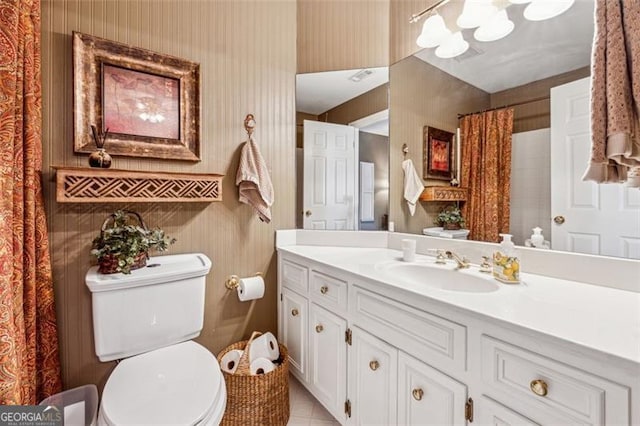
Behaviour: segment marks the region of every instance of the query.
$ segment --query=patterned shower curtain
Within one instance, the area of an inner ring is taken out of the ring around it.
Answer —
[[[500,242],[499,233],[509,233],[510,209],[511,147],[513,124],[513,108],[508,108],[464,116],[460,121],[462,147],[461,160],[461,187],[468,188],[468,197],[463,207],[462,212],[467,227],[470,231],[469,239],[483,241]]]
[[[40,17],[40,0],[0,0],[0,404],[36,404],[42,399],[61,390],[60,369],[53,286],[41,178],[42,149],[41,132]]]

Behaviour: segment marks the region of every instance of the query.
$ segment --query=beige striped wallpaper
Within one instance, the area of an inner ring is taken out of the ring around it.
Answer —
[[[385,66],[389,64],[389,10],[390,0],[298,0],[297,19],[297,73],[306,73]]]
[[[170,253],[203,252],[213,260],[213,268],[207,279],[205,323],[199,341],[215,353],[230,343],[244,337],[253,329],[276,330],[276,258],[274,250],[274,230],[294,227],[295,80],[296,66],[296,0],[222,0],[218,1],[188,0],[43,0],[43,131],[45,187],[53,263],[64,386],[68,388],[88,383],[103,385],[114,363],[100,363],[94,354],[90,295],[84,284],[84,276],[90,264],[89,248],[105,217],[120,205],[91,205],[57,204],[54,200],[52,165],[87,166],[87,155],[73,155],[72,103],[71,31],[79,31],[196,61],[201,64],[201,162],[196,164],[180,162],[118,157],[114,159],[114,167],[126,169],[219,173],[226,174],[223,183],[223,202],[208,204],[138,204],[125,206],[141,213],[149,225],[162,227],[178,240]],[[247,113],[254,113],[257,121],[255,137],[269,166],[275,190],[272,224],[261,223],[248,206],[239,204],[234,183],[240,145],[246,139],[242,121]],[[224,280],[229,274],[250,275],[262,271],[267,282],[265,298],[255,303],[242,303],[224,289]]]

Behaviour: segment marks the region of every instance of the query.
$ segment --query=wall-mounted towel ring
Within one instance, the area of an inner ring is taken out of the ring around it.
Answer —
[[[237,288],[240,284],[240,277],[236,275],[230,275],[225,282],[225,286],[228,290],[232,290],[237,289]],[[255,276],[262,276],[262,273],[258,272],[253,275]]]
[[[408,146],[406,143],[402,145],[402,151],[404,156],[406,157],[407,153],[408,155],[409,150]]]
[[[248,114],[245,119],[244,122],[244,126],[246,131],[247,131],[249,138],[251,138],[255,128],[256,124],[256,122],[253,114]]]

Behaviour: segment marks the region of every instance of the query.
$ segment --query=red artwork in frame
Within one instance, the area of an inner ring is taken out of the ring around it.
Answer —
[[[454,176],[453,170],[454,160],[454,133],[427,126],[424,126],[423,133],[423,179],[433,179],[450,181]]]
[[[179,79],[128,69],[107,64],[103,64],[102,76],[103,80],[103,127],[113,133],[171,139],[180,140],[180,114]]]

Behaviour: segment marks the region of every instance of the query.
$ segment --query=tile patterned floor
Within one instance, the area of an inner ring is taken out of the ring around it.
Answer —
[[[287,426],[322,426],[327,425],[338,426],[340,425],[324,407],[292,376],[290,376],[289,384],[290,398],[290,418]]]

